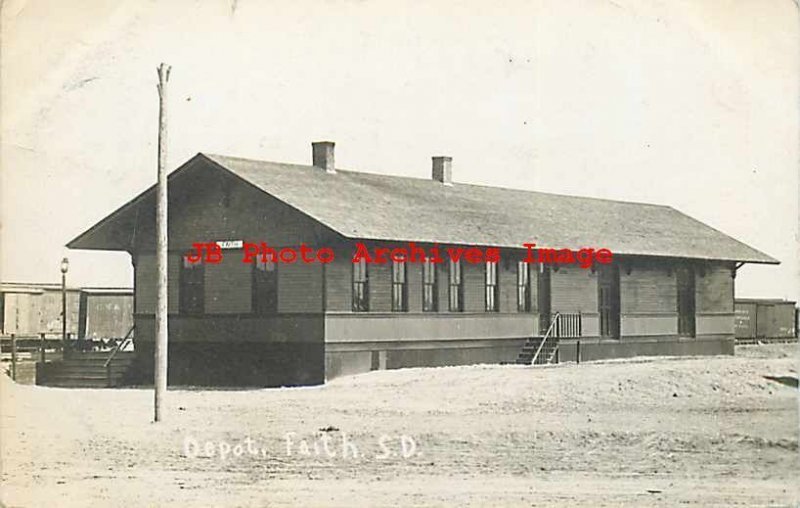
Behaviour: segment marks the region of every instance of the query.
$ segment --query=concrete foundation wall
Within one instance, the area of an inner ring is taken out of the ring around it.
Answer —
[[[622,341],[596,340],[581,340],[580,351],[582,361],[588,361],[615,358],[626,358],[638,356],[734,355],[734,340],[732,336],[719,336],[700,339],[686,339],[667,336],[659,337],[629,337]],[[577,340],[564,340],[559,345],[559,358],[561,362],[576,361],[577,356]]]
[[[321,313],[270,317],[234,316],[225,315],[194,317],[170,316],[169,381],[169,385],[214,386],[284,386],[321,384],[324,380],[324,325]],[[136,384],[152,384],[153,366],[154,320],[152,316],[137,316],[134,342],[136,357],[132,371],[132,382]]]
[[[522,338],[498,339],[440,341],[365,342],[342,344],[327,344],[326,349],[326,378],[330,379],[341,376],[367,372],[371,370],[422,367],[433,367],[478,364],[484,363],[489,364],[509,363],[515,360],[526,339]]]
[[[324,347],[322,343],[253,343],[181,342],[169,344],[169,362],[168,381],[170,386],[236,386],[273,387],[323,384],[324,380]],[[138,341],[136,345],[136,358],[129,374],[131,384],[153,385],[153,343]]]

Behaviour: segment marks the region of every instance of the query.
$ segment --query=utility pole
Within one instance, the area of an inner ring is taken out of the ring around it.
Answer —
[[[168,195],[166,170],[167,148],[167,85],[171,68],[168,64],[161,63],[157,69],[159,81],[158,85],[159,103],[158,160],[157,205],[156,216],[156,234],[157,268],[158,275],[157,284],[157,298],[155,328],[154,383],[155,392],[154,405],[154,421],[159,422],[163,419],[164,400],[167,389],[168,359],[168,293],[167,289],[168,281],[168,219],[167,221]]]

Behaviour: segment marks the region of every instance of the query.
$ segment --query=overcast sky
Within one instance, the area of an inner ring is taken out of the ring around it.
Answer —
[[[798,298],[798,46],[797,8],[791,0],[549,1],[280,1],[4,0],[2,11],[2,228],[0,239],[0,275],[4,281],[58,281],[61,256],[71,258],[70,281],[85,285],[133,285],[128,254],[66,251],[64,244],[155,181],[157,130],[156,67],[162,60],[172,65],[169,161],[172,169],[199,151],[309,164],[311,140],[329,139],[337,142],[337,167],[428,178],[431,155],[451,154],[455,181],[671,205],[783,261],[780,267],[745,266],[737,279],[737,295]]]

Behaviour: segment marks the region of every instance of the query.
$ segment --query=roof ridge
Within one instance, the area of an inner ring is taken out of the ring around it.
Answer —
[[[503,190],[527,194],[536,194],[585,200],[591,200],[642,206],[647,206],[674,209],[669,205],[639,201],[624,200],[571,194],[563,194],[559,193],[494,185],[453,181],[451,186],[456,187],[462,186]],[[251,158],[203,152],[198,153],[210,158],[215,157],[255,163],[272,164],[311,169],[318,169],[311,165]],[[337,173],[372,176],[388,178],[398,178],[435,183],[432,179],[414,176],[379,173],[357,170],[336,168]]]

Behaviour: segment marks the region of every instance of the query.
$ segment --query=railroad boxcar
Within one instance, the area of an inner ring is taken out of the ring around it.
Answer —
[[[735,299],[735,338],[741,342],[761,340],[784,340],[797,338],[797,310],[795,302],[791,301],[775,299]]]

